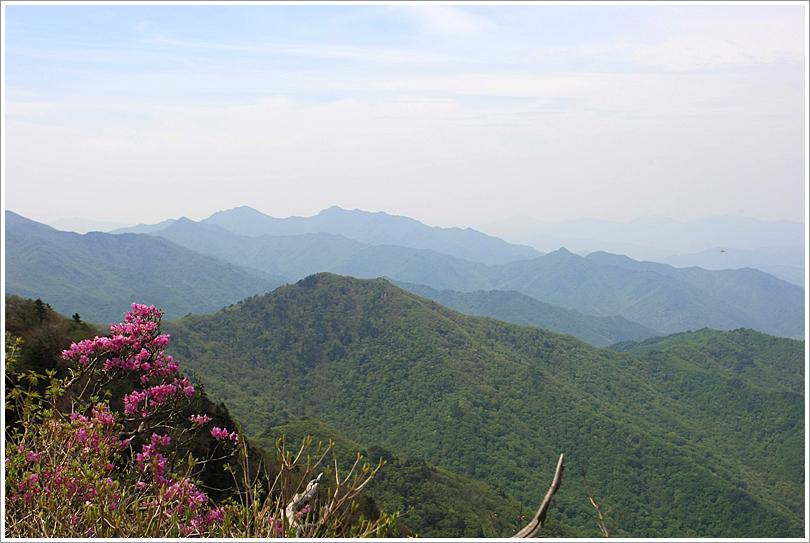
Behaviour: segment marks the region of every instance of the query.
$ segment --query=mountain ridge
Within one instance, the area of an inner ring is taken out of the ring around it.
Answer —
[[[496,265],[467,261],[431,250],[422,250],[392,245],[370,245],[338,235],[322,233],[291,236],[238,236],[216,225],[184,219],[172,222],[168,228],[148,234],[166,239],[187,249],[222,260],[252,276],[272,279],[280,284],[323,271],[362,278],[389,277],[393,280],[425,285],[435,289],[465,292],[498,290],[519,292],[541,302],[599,317],[612,317],[617,315],[663,334],[707,327],[719,329],[753,328],[769,334],[797,338],[804,337],[804,289],[764,273],[749,269],[708,271],[696,268],[679,269],[665,264],[635,261],[625,256],[599,252],[580,257],[563,248],[531,260],[522,260]],[[34,279],[21,272],[19,287]],[[12,250],[19,265],[27,261]],[[116,235],[96,233],[100,237]]]
[[[370,245],[325,233],[296,236],[229,236],[223,232],[214,233],[192,221],[187,224],[189,229],[199,226],[192,241],[177,234],[170,228],[156,233],[194,250],[220,256],[237,265],[252,267],[296,280],[307,275],[323,271],[363,278],[388,277],[398,281],[425,285],[435,289],[468,292],[479,290],[514,290],[543,302],[592,316],[607,317],[618,315],[652,329],[667,333],[703,328],[729,329],[747,327],[782,336],[800,338],[804,333],[804,289],[763,273],[758,274],[743,270],[724,270],[716,271],[681,269],[653,262],[638,262],[623,256],[599,252],[580,257],[563,248],[530,260],[521,260],[493,266],[463,260],[429,250],[419,250],[389,245]],[[751,308],[737,298],[755,299]],[[216,248],[204,244],[216,241]],[[771,303],[769,297],[780,301]]]
[[[642,217],[626,222],[609,221],[587,218],[555,222],[545,222],[532,217],[517,217],[476,225],[477,229],[511,242],[529,245],[543,252],[549,252],[564,246],[577,253],[600,251],[623,254],[637,260],[648,260],[682,267],[697,265],[706,269],[737,269],[745,267],[756,268],[798,285],[804,286],[806,244],[804,223],[785,220],[769,221],[740,216],[713,216],[695,220],[683,221],[660,217]],[[787,263],[783,255],[769,254],[773,246],[796,255]],[[716,247],[717,251],[713,258],[709,252]]]
[[[639,341],[661,335],[656,331],[617,315],[612,317],[598,317],[585,315],[576,311],[545,303],[515,291],[478,291],[467,293],[449,290],[437,290],[427,286],[401,282],[391,279],[392,283],[407,291],[435,301],[448,308],[473,316],[488,317],[520,325],[533,326],[564,334],[570,334],[596,347],[607,347],[620,341]],[[622,338],[614,342],[613,338]]]
[[[7,293],[33,298],[47,299],[56,311],[78,311],[87,320],[99,322],[114,322],[131,303],[145,298],[154,299],[165,311],[168,318],[175,318],[190,312],[212,312],[252,295],[274,289],[285,282],[258,270],[249,271],[216,258],[195,252],[163,238],[141,234],[127,234],[115,235],[97,232],[82,234],[63,232],[25,218],[6,210],[6,225],[5,284]]]
[[[491,264],[498,264],[516,260],[533,258],[542,254],[530,247],[512,244],[472,229],[430,227],[414,219],[380,212],[374,213],[358,210],[345,210],[337,206],[332,206],[311,217],[292,217],[281,219],[266,215],[248,206],[243,206],[218,212],[199,222],[219,226],[236,235],[254,237],[266,235],[283,236],[324,233],[342,236],[371,245],[395,245],[423,250],[432,250],[466,260]],[[153,233],[170,225],[166,224],[162,228],[155,225],[139,228],[140,232]],[[129,230],[123,229],[114,232],[121,233]]]
[[[764,358],[724,360],[723,351],[698,345],[686,357],[670,352],[630,354],[595,348],[571,336],[462,314],[405,291],[380,278],[363,280],[321,273],[210,315],[195,315],[166,323],[177,357],[207,381],[209,391],[228,404],[250,436],[284,420],[314,416],[356,441],[376,444],[404,455],[416,455],[438,466],[500,485],[526,503],[539,503],[559,452],[565,452],[568,465],[585,467],[594,492],[625,512],[617,536],[680,537],[688,524],[692,534],[718,537],[785,536],[803,531],[803,395],[784,385],[804,377],[803,344],[795,340],[772,338],[749,330],[749,342],[770,341],[774,346]],[[577,528],[588,522],[587,503],[572,476],[557,495],[549,515]],[[763,389],[749,368],[766,366],[783,354],[785,369],[772,368],[784,377]],[[734,332],[713,332],[717,338],[734,338]],[[736,520],[719,522],[717,515]]]

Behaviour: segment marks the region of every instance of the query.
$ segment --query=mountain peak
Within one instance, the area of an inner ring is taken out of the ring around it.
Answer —
[[[553,258],[571,258],[577,256],[564,247],[561,247],[555,251],[550,252],[545,255]]]
[[[239,206],[228,210],[224,210],[213,213],[211,216],[204,220],[204,222],[211,222],[212,219],[216,217],[227,216],[250,217],[259,216],[266,216],[266,215],[251,207],[245,205],[243,206]]]

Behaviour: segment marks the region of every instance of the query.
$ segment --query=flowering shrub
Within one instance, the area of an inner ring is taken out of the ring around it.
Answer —
[[[396,516],[384,515],[374,522],[361,519],[349,528],[353,499],[377,470],[365,465],[352,482],[336,470],[335,487],[325,505],[316,510],[311,503],[287,516],[285,506],[294,497],[288,490],[293,472],[298,470],[308,442],[294,458],[279,443],[279,473],[270,489],[262,489],[257,475],[250,481],[247,474],[262,471],[248,466],[248,448],[239,431],[214,426],[209,432],[226,458],[238,454],[243,481],[233,480],[237,498],[217,507],[194,481],[194,468],[216,459],[197,460],[180,452],[212,419],[206,414],[186,413],[199,393],[187,379],[178,373],[179,364],[164,352],[170,336],[160,334],[161,311],[152,306],[134,304],[122,323],[110,326],[110,336],[75,342],[61,356],[70,366],[70,378],[56,379],[56,371],[49,370],[44,395],[38,382],[45,378],[30,372],[12,375],[20,342],[6,336],[6,410],[16,411],[16,422],[6,425],[5,468],[5,524],[7,537],[235,537],[317,535],[383,535],[396,526]],[[315,464],[307,462],[299,486],[323,459],[327,449]],[[281,500],[261,499],[266,493],[281,494]]]
[[[187,473],[178,473],[168,458],[173,440],[182,441],[189,433],[210,421],[208,415],[192,415],[192,428],[182,428],[176,421],[196,391],[187,378],[177,374],[179,364],[163,351],[170,337],[158,333],[162,311],[134,303],[132,311],[126,314],[124,323],[111,325],[111,335],[74,343],[63,354],[63,359],[73,363],[72,377],[60,383],[51,372],[52,382],[44,401],[35,390],[15,388],[6,400],[17,400],[22,427],[6,435],[6,535],[85,536],[122,537],[134,536],[184,536],[209,534],[224,517],[224,510],[210,505],[207,495],[198,489]],[[112,382],[134,382],[139,388],[123,396],[123,413],[112,413],[108,399],[98,400]],[[145,439],[138,452],[132,455],[133,439]],[[236,431],[229,434],[217,428],[218,435],[237,441]],[[25,377],[33,387],[39,379],[31,373]],[[129,462],[124,461],[125,452],[129,452]],[[189,468],[195,463],[189,458]]]
[[[114,466],[112,462],[122,442],[109,433],[114,420],[105,406],[98,406],[93,412],[92,418],[73,416],[67,421],[49,420],[36,428],[36,432],[27,433],[17,444],[6,448],[6,522],[24,519],[31,510],[47,511],[48,515],[33,520],[39,523],[43,533],[70,536],[95,536],[94,512],[98,510],[111,511],[118,509],[121,499],[120,482],[110,477]],[[46,442],[57,446],[41,447]]]

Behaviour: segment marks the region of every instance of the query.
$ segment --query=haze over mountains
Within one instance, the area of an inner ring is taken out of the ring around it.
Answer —
[[[540,252],[530,247],[511,244],[471,229],[429,227],[413,219],[385,214],[343,210],[335,206],[325,210],[313,217],[294,217],[279,219],[265,215],[247,206],[219,212],[201,222],[222,227],[226,231],[242,236],[287,236],[323,233],[338,235],[371,245],[395,245],[409,248],[431,250],[466,260],[491,264],[497,264],[540,256]],[[165,229],[170,225],[164,222],[150,227],[145,225],[115,230],[111,233],[135,232],[140,233],[154,233]]]
[[[470,229],[446,229],[430,227],[403,217],[331,208],[312,218],[275,219],[245,207],[217,213],[200,223],[183,218],[150,226],[140,225],[127,230],[149,233],[148,238],[163,238],[187,250],[218,259],[272,287],[323,271],[362,278],[386,277],[397,281],[457,292],[492,291],[514,291],[542,302],[595,317],[621,317],[643,328],[664,334],[708,327],[716,329],[750,328],[785,337],[802,338],[804,333],[804,289],[754,269],[708,271],[697,268],[679,269],[663,264],[635,261],[624,256],[598,252],[582,257],[561,249],[542,256],[532,248],[514,245]],[[37,277],[24,269],[32,264],[19,256],[8,261],[19,278]],[[27,289],[21,295],[37,291],[29,285],[11,282],[10,287]],[[230,299],[229,304],[240,300],[229,296],[211,296],[212,300]],[[119,234],[87,234],[93,238],[125,235]],[[169,316],[183,314],[173,308],[165,307]],[[615,340],[641,339],[633,333]]]
[[[477,231],[535,249],[535,256],[564,247],[570,251],[583,256],[591,252],[601,251],[624,255],[637,260],[650,260],[682,268],[695,266],[710,270],[755,268],[800,286],[805,284],[805,264],[804,225],[793,221],[762,221],[746,217],[718,216],[690,221],[679,221],[657,217],[646,217],[623,223],[591,219],[582,219],[549,223],[530,217],[515,217],[476,226]],[[434,249],[446,253],[440,246],[410,245],[411,232],[417,228],[423,235],[429,228],[411,219],[379,213],[359,213],[365,217],[350,218],[351,212],[334,207],[312,217],[272,218],[248,207],[243,207],[216,213],[205,221],[224,226],[235,233],[255,236],[257,232],[278,235],[324,232],[337,233],[367,243],[388,243]],[[175,220],[171,219],[152,225],[128,225],[73,218],[54,221],[48,224],[57,229],[82,233],[91,231],[149,233],[165,228]],[[377,233],[362,231],[387,219],[398,221],[398,234],[383,241]],[[254,218],[256,225],[240,223],[240,218]],[[333,219],[350,219],[351,224],[343,225]],[[468,229],[454,229],[457,236]],[[447,253],[467,259],[469,255]]]
[[[79,313],[83,319],[102,323],[117,322],[133,301],[141,300],[163,305],[168,318],[176,318],[191,312],[207,313],[254,294],[272,290],[285,282],[256,270],[249,271],[215,258],[186,249],[159,237],[130,234],[118,236],[97,232],[81,235],[57,230],[6,211],[5,289],[7,293],[46,300],[51,306],[68,314]]]
[[[791,221],[763,221],[747,217],[718,216],[690,221],[681,221],[657,217],[644,217],[623,223],[586,218],[552,223],[529,217],[515,217],[476,226],[478,230],[514,243],[526,244],[546,253],[562,247],[579,254],[601,251],[625,255],[636,260],[650,260],[682,267],[696,266],[712,270],[753,267],[803,287],[805,274],[805,225]]]

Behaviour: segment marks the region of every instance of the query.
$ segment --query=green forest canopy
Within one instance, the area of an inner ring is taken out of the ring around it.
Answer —
[[[636,354],[596,349],[572,337],[460,314],[397,288],[384,280],[359,280],[327,274],[319,274],[211,315],[193,315],[167,324],[174,340],[169,348],[202,378],[217,400],[224,400],[253,436],[284,421],[305,417],[317,417],[356,441],[379,446],[406,457],[417,456],[440,467],[501,486],[527,504],[540,503],[560,451],[566,454],[569,466],[586,468],[595,495],[606,497],[623,514],[618,535],[683,537],[688,533],[700,536],[797,536],[804,531],[804,435],[803,343],[743,330],[731,332],[701,331],[690,345],[700,356],[662,350]],[[587,495],[567,479],[548,514],[576,528],[589,526]],[[742,344],[736,364],[700,338]],[[758,382],[760,373],[773,375],[764,385]]]

